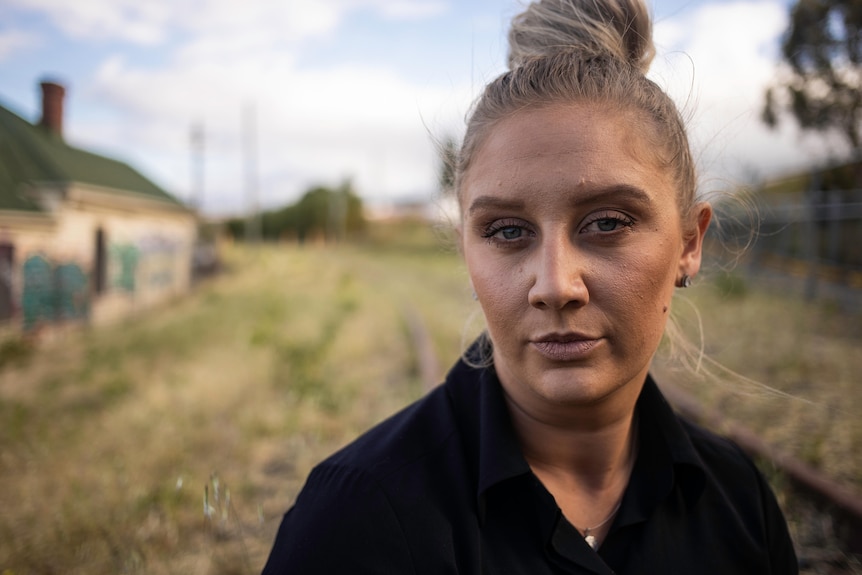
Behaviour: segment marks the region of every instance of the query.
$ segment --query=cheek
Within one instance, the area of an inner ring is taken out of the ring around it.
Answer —
[[[672,295],[682,247],[680,242],[673,240],[677,235],[663,233],[659,230],[653,230],[653,240],[639,251],[633,262],[637,270],[631,275],[639,281],[642,290],[654,295],[661,294],[667,299]],[[669,221],[664,227],[674,228]]]
[[[514,312],[523,306],[522,301],[527,302],[527,295],[521,285],[522,277],[516,268],[503,265],[485,254],[481,256],[471,258],[469,251],[465,255],[465,260],[473,288],[478,296],[481,305],[489,328],[492,332],[502,330],[504,326],[511,325],[521,315]]]
[[[673,293],[676,266],[672,262],[672,256],[665,252],[650,254],[644,253],[628,261],[623,269],[623,273],[614,279],[614,285],[604,285],[604,290],[615,300],[617,324],[630,330],[638,341],[638,345],[645,344],[661,336],[664,329],[668,311]]]

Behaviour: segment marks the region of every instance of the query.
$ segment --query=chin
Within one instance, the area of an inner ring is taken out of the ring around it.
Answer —
[[[593,374],[588,373],[588,370],[576,368],[560,368],[544,374],[538,378],[538,391],[546,400],[563,405],[584,405],[596,403],[611,394],[618,388],[604,377],[599,377]]]

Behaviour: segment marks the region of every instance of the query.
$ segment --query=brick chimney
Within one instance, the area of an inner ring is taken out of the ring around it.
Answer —
[[[51,134],[62,138],[63,124],[63,106],[64,102],[65,88],[60,84],[48,81],[40,82],[42,93],[42,117],[40,121],[40,125],[45,127]]]

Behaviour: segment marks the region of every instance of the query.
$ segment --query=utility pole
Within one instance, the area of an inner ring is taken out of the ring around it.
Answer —
[[[245,106],[243,117],[244,150],[245,168],[245,183],[246,197],[249,208],[249,213],[246,225],[246,242],[255,243],[261,241],[261,224],[258,183],[256,119],[256,109],[252,102]]]
[[[190,204],[200,215],[203,209],[204,199],[204,162],[205,142],[204,127],[203,122],[198,121],[192,124],[190,134],[191,158],[191,191]]]

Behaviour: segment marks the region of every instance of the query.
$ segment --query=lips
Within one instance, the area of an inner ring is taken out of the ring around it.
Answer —
[[[585,359],[602,340],[578,334],[552,334],[535,339],[531,343],[539,354],[552,361],[567,362]]]

